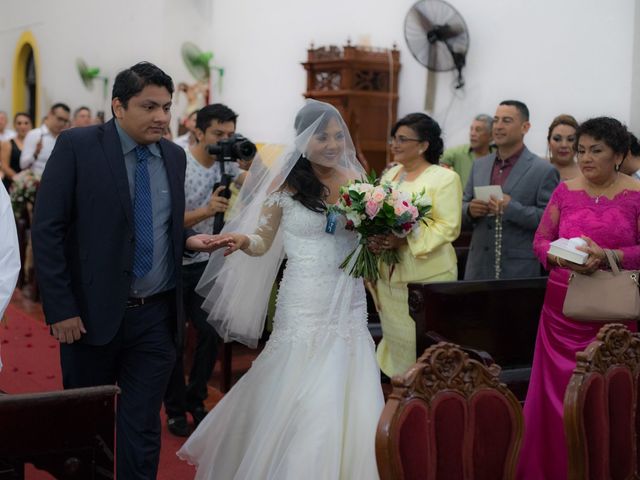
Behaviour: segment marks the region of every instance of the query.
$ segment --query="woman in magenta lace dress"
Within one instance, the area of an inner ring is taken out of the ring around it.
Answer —
[[[603,248],[614,250],[625,269],[640,269],[640,182],[619,172],[619,168],[627,152],[628,138],[625,127],[614,118],[599,117],[584,122],[577,131],[577,157],[581,175],[560,184],[555,191],[546,209],[534,239],[534,249],[540,260],[550,273],[538,330],[531,378],[524,409],[525,421],[525,434],[518,471],[517,479],[567,479],[567,456],[563,422],[563,403],[565,391],[576,363],[575,355],[593,341],[602,324],[579,322],[565,317],[562,312],[570,270],[585,274],[608,267]],[[548,254],[549,244],[557,238],[581,237],[588,243],[584,249],[589,255],[586,265],[578,265]],[[635,331],[636,327],[634,322],[627,326]]]

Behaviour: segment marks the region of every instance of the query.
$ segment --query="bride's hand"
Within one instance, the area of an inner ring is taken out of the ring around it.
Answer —
[[[235,233],[227,233],[222,235],[220,241],[224,243],[228,248],[224,251],[224,256],[227,256],[231,254],[240,249],[243,250],[248,248],[250,242],[248,236],[243,234]]]
[[[221,236],[217,235],[201,234],[198,234],[188,237],[185,244],[186,249],[194,251],[205,252],[211,252],[227,245],[227,242],[223,240]]]

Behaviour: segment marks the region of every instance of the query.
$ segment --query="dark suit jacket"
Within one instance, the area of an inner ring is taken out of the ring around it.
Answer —
[[[559,180],[558,171],[547,161],[530,152],[526,147],[511,171],[502,191],[512,197],[503,217],[501,278],[519,278],[540,276],[541,266],[533,251],[533,238],[545,208]],[[490,185],[492,168],[495,162],[496,152],[475,161],[463,195],[462,216],[463,225],[473,228],[472,237],[465,272],[465,280],[493,279],[495,274],[495,217],[472,218],[468,212],[469,203],[474,197],[474,186]]]
[[[79,315],[88,331],[81,341],[91,345],[104,345],[114,338],[123,318],[132,280],[134,249],[133,207],[120,140],[113,120],[103,125],[84,128],[74,128],[61,133],[46,166],[37,195],[32,230],[32,239],[37,279],[40,286],[46,322],[51,324]],[[171,142],[161,139],[160,145],[169,182],[171,199],[171,239],[176,278],[176,340],[181,343],[183,326],[181,277],[180,273],[184,242],[193,231],[184,231],[184,184],[186,159],[184,151]]]

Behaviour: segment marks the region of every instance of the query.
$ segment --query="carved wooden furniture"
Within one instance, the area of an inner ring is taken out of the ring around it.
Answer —
[[[434,332],[453,342],[475,349],[486,351],[503,369],[500,377],[520,400],[524,400],[530,374],[538,322],[546,287],[546,277],[523,279],[446,282],[423,284],[409,284],[409,311],[416,324],[416,356],[434,343],[429,333]]]
[[[114,386],[102,386],[53,392],[30,394],[0,395],[0,479],[24,479],[24,463],[30,463],[52,474],[56,479],[114,479],[115,398],[120,389]]]
[[[514,475],[523,432],[523,416],[519,401],[498,378],[499,366],[488,367],[475,360],[471,360],[457,345],[442,342],[429,348],[407,372],[392,379],[393,390],[382,412],[376,435],[376,457],[381,480],[404,480],[511,479]]]
[[[631,333],[623,324],[608,324],[601,329],[596,338],[583,352],[576,353],[577,364],[567,389],[564,401],[564,424],[568,450],[569,479],[575,480],[592,479],[639,479],[637,449],[638,421],[637,410],[640,363],[640,336]]]
[[[397,118],[399,52],[394,46],[393,50],[355,46],[348,44],[341,48],[334,46],[316,48],[312,45],[308,51],[308,59],[303,65],[307,73],[307,89],[303,96],[327,102],[335,106],[341,113],[348,126],[361,162],[367,163],[379,173],[385,168],[387,161],[387,143],[390,127]]]

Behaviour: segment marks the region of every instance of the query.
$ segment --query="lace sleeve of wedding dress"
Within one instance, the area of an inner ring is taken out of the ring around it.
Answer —
[[[536,255],[547,271],[549,268],[547,255],[551,242],[559,238],[560,201],[561,203],[562,193],[567,187],[563,184],[554,191],[548,204],[545,209],[535,234],[533,244],[533,248]]]
[[[256,208],[256,217],[253,231],[243,232],[250,238],[251,244],[244,252],[238,252],[223,258],[221,250],[214,252],[196,290],[205,299],[201,307],[209,313],[207,320],[213,326],[224,341],[237,341],[255,349],[263,331],[271,290],[271,284],[275,279],[284,255],[282,235],[279,227],[282,214],[281,200],[284,193],[275,192],[266,197],[260,209]]]
[[[258,227],[254,233],[247,235],[250,242],[249,247],[243,250],[246,254],[253,256],[260,256],[267,252],[271,246],[278,230],[282,214],[282,207],[280,203],[283,193],[281,192],[275,192],[268,197],[263,205],[258,222]]]

